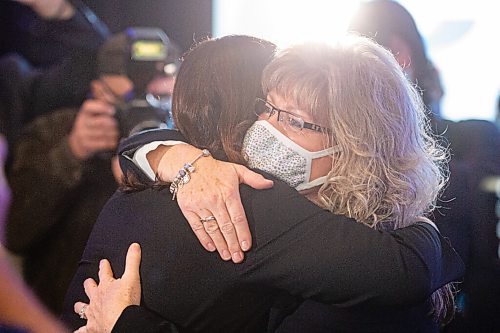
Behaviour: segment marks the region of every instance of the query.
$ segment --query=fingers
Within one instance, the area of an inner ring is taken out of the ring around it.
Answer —
[[[118,125],[117,121],[113,116],[115,111],[114,107],[104,102],[97,100],[88,100],[85,101],[78,114],[75,127],[83,135],[95,138],[98,137],[114,137],[118,138]]]
[[[224,211],[227,211],[227,213],[234,229],[234,233],[239,244],[237,245],[244,251],[248,251],[252,245],[252,241],[251,234],[241,199],[239,191],[237,188],[226,194]],[[239,182],[246,184],[256,189],[265,189],[273,187],[273,181],[266,179],[261,175],[252,171],[245,167],[240,165],[231,164],[234,168],[239,179]],[[233,261],[238,254],[235,252],[236,248],[236,244],[233,243],[234,238],[227,238],[226,234],[223,232],[228,242],[228,245],[233,256]],[[220,206],[219,211],[223,209]]]
[[[204,229],[215,245],[222,259],[227,261],[231,259],[231,255],[228,248],[226,241],[223,236],[216,220],[211,220],[213,221],[203,222]]]
[[[222,162],[211,159],[199,160],[199,170],[212,170],[207,173],[196,173],[189,185],[180,190],[177,196],[179,206],[197,237],[205,248],[209,249],[211,243],[214,244],[222,259],[227,260],[231,259],[236,263],[242,262],[244,256],[243,251],[249,250],[252,244],[250,231],[239,193],[239,185],[242,181],[258,188],[270,188],[274,183],[243,167],[237,169],[230,163]],[[199,221],[213,215],[216,220]]]
[[[215,221],[210,221],[204,223],[205,228],[214,241],[217,247],[218,242],[214,239],[213,235],[208,230],[212,225],[216,224],[222,235],[222,237],[227,245],[227,249],[229,253],[226,252],[226,248],[222,249],[223,257],[225,261],[229,254],[234,263],[240,263],[243,259],[243,253],[241,250],[235,228],[227,211],[225,202],[218,200],[216,206],[212,210],[214,214],[203,215],[200,217],[206,217],[212,215],[215,217]]]
[[[98,274],[100,283],[107,282],[114,280],[114,277],[112,269],[110,264],[108,260],[106,259],[102,259],[99,264],[99,270]]]
[[[76,302],[74,305],[74,312],[79,315],[80,315],[81,312],[84,307],[87,306],[88,308],[88,304],[83,302]]]
[[[85,119],[85,126],[90,132],[94,132],[103,134],[107,131],[113,130],[117,130],[117,120],[111,116],[104,114],[99,114],[91,116]]]
[[[231,259],[231,254],[223,235],[216,220],[213,220],[205,222],[201,222],[201,217],[205,218],[213,215],[207,210],[203,210],[199,213],[195,213],[192,211],[187,209],[183,209],[183,213],[196,236],[204,248],[212,253],[216,249],[223,260],[227,260]]]
[[[125,269],[122,279],[129,279],[132,281],[140,281],[140,271],[139,271],[141,260],[141,249],[139,243],[132,243],[129,248],[126,256],[126,260]]]
[[[223,260],[228,260],[232,258],[232,252],[239,251],[239,248],[234,230],[230,221],[228,218],[227,214],[221,214],[220,208],[215,207],[214,212],[212,212],[206,209],[202,209],[197,212],[204,229],[213,242]],[[235,241],[237,246],[234,250],[234,245]],[[237,262],[241,261],[242,260],[237,260]]]
[[[114,107],[102,101],[96,100],[86,100],[79,111],[72,130],[69,137],[69,144],[73,153],[77,158],[86,159],[98,151],[105,151],[114,150],[118,143],[119,135],[118,122],[113,116],[115,111]]]
[[[240,197],[239,192],[235,192],[233,195],[229,195],[226,199],[226,207],[235,230],[237,238],[240,246],[243,251],[247,251],[251,248],[252,244],[252,240],[250,231],[248,223]]]
[[[84,118],[86,119],[80,119],[81,124],[77,124],[79,125],[78,129],[82,137],[96,140],[102,138],[107,139],[112,139],[117,141],[119,135],[118,124],[116,119],[110,116],[106,115],[95,115],[95,116]]]
[[[92,299],[94,295],[94,293],[97,287],[97,283],[91,278],[87,278],[84,282],[83,284],[84,290],[89,299]]]
[[[239,177],[240,183],[248,185],[255,189],[267,189],[273,187],[273,181],[265,178],[261,175],[245,167],[245,166],[233,164],[233,168],[234,167]]]
[[[212,238],[208,234],[205,229],[203,224],[201,223],[199,215],[196,214],[191,211],[187,210],[183,211],[183,213],[189,224],[199,241],[206,250],[212,252],[216,250],[216,246],[214,244]]]
[[[81,106],[79,114],[82,116],[89,116],[103,114],[103,115],[114,116],[115,112],[115,108],[110,104],[100,100],[94,99],[88,99]]]

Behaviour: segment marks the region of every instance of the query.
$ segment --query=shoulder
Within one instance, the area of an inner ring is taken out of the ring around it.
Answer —
[[[147,188],[149,189],[127,193],[117,190],[107,202],[102,211],[99,219],[113,220],[128,217],[127,220],[148,218],[152,217],[157,218],[162,217],[157,212],[164,210],[166,214],[171,212],[177,205],[175,201],[169,200],[171,197],[168,190],[156,190]]]
[[[169,140],[180,141],[185,142],[186,141],[180,132],[176,130],[164,129],[154,129],[140,132],[125,139],[119,144],[118,151],[119,154],[128,153],[132,152],[136,150],[146,144],[156,141],[165,141]]]
[[[251,211],[255,216],[278,215],[275,217],[286,216],[290,216],[294,215],[298,221],[304,216],[324,211],[324,210],[311,202],[296,190],[280,180],[268,174],[262,173],[266,178],[273,180],[274,184],[272,188],[263,190],[256,190],[244,185],[240,186],[242,199],[245,206],[246,210]]]
[[[354,220],[342,216],[336,215],[316,205],[303,196],[296,190],[285,183],[267,174],[264,174],[266,178],[274,180],[274,187],[264,190],[256,190],[244,185],[241,186],[241,195],[243,204],[253,235],[257,241],[266,242],[279,237],[293,237],[298,235],[305,230],[320,229],[324,227],[329,230],[331,228],[337,229],[336,223],[348,221],[349,223],[356,224]]]

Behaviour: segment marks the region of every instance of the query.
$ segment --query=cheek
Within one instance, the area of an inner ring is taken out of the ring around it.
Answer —
[[[324,176],[331,170],[332,161],[332,157],[330,156],[320,158],[312,160],[311,169],[311,180]]]
[[[311,133],[307,133],[307,135],[299,133],[285,133],[290,139],[299,145],[303,148],[309,151],[314,152],[323,150],[327,148],[325,141],[322,134]]]

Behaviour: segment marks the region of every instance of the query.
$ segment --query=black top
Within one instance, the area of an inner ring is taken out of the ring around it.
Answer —
[[[498,219],[498,200],[495,194],[484,192],[482,182],[486,177],[500,176],[500,131],[494,123],[482,120],[466,120],[457,122],[441,119],[434,119],[434,133],[443,134],[444,146],[449,146],[451,155],[450,168],[450,178],[445,190],[437,204],[443,208],[435,210],[432,218],[438,226],[442,234],[448,238],[463,260],[466,268],[464,280],[460,285],[459,304],[458,312],[449,330],[453,331],[455,326],[461,331],[500,332],[500,259],[498,255],[499,242],[496,230]]]
[[[242,186],[241,195],[253,237],[253,247],[240,265],[222,261],[216,253],[210,253],[203,250],[168,190],[146,190],[129,194],[115,193],[102,211],[90,237],[78,270],[66,297],[63,318],[72,329],[84,324],[73,311],[73,303],[79,300],[87,300],[82,285],[87,276],[97,279],[99,259],[108,258],[117,276],[123,275],[125,254],[131,242],[138,242],[142,247],[141,277],[142,281],[142,305],[175,323],[182,329],[207,332],[261,332],[267,330],[270,309],[287,295],[314,300],[339,307],[367,307],[375,309],[386,308],[384,322],[392,318],[391,307],[399,309],[410,306],[420,306],[427,311],[426,298],[437,288],[460,277],[463,272],[463,264],[456,253],[432,226],[424,223],[392,232],[379,232],[344,217],[333,215],[310,202],[296,191],[277,179],[272,189],[259,191]],[[419,319],[410,325],[424,325]]]

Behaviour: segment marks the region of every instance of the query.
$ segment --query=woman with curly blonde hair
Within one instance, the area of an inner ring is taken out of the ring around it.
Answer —
[[[420,220],[434,209],[437,197],[445,185],[447,177],[447,151],[437,143],[429,127],[425,109],[418,91],[409,81],[390,52],[367,38],[351,36],[339,42],[334,47],[318,44],[309,44],[293,47],[282,52],[264,71],[262,80],[265,95],[279,96],[284,102],[283,108],[287,110],[300,110],[308,114],[313,119],[329,128],[325,147],[335,145],[339,152],[332,154],[331,168],[321,186],[306,195],[320,206],[338,215],[344,215],[373,228],[381,230],[389,230],[408,226]],[[447,285],[432,295],[435,315],[446,322],[454,312],[451,286]],[[255,163],[251,158],[248,165],[273,173],[268,160],[262,159],[263,163]],[[297,140],[309,140],[303,136]]]
[[[409,225],[418,217],[432,211],[438,194],[445,184],[447,155],[443,147],[439,146],[430,133],[424,107],[416,89],[409,83],[390,53],[367,39],[358,37],[345,39],[333,48],[320,45],[304,45],[286,51],[264,70],[264,91],[276,93],[301,110],[307,110],[313,117],[321,119],[331,128],[330,140],[340,147],[340,152],[333,161],[325,183],[319,190],[320,204],[335,213],[351,217],[362,223],[376,228],[393,229]]]

